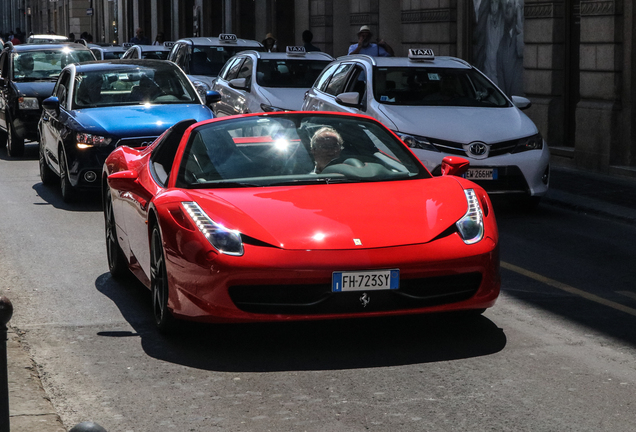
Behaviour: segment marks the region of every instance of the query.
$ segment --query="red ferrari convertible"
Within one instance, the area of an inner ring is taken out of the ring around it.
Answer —
[[[481,312],[495,303],[500,287],[497,225],[490,200],[483,188],[461,177],[469,162],[459,157],[446,157],[442,177],[433,177],[402,141],[375,119],[357,115],[313,112],[283,112],[244,115],[203,121],[183,121],[170,128],[151,145],[144,148],[118,147],[107,159],[102,173],[106,240],[110,272],[116,278],[132,273],[150,289],[155,320],[160,331],[171,328],[175,318],[209,322],[244,322],[327,319],[425,313],[456,310]]]

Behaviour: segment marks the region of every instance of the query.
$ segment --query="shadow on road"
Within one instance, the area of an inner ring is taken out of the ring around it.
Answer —
[[[563,318],[575,324],[636,346],[636,290],[634,286],[636,275],[633,246],[636,238],[636,228],[616,221],[588,215],[559,207],[543,203],[532,213],[523,212],[513,206],[499,203],[495,208],[500,234],[500,254],[502,263],[508,263],[515,267],[502,268],[502,291],[518,300]]]
[[[41,182],[33,185],[33,190],[48,204],[40,203],[35,203],[35,205],[50,205],[58,209],[76,212],[102,212],[102,204],[100,195],[97,191],[93,192],[84,192],[78,193],[76,199],[70,203],[65,203],[62,198],[59,182],[45,186]]]
[[[506,337],[502,329],[483,316],[472,320],[460,319],[454,315],[443,314],[375,319],[355,319],[326,321],[255,324],[206,324],[186,323],[173,337],[164,337],[156,331],[150,309],[150,291],[135,281],[120,283],[112,279],[109,274],[103,274],[96,281],[96,288],[115,303],[125,318],[141,338],[142,347],[149,356],[168,362],[206,370],[241,372],[257,372],[348,369],[393,366],[453,360],[488,355],[501,351],[506,346]],[[100,336],[109,337],[133,336],[127,332],[101,332]]]

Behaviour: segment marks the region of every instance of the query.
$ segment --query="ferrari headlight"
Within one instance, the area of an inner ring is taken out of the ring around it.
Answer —
[[[33,97],[22,97],[18,98],[18,103],[19,109],[28,110],[35,110],[39,109],[39,103],[37,98]]]
[[[207,83],[199,80],[197,80],[192,81],[192,82],[197,92],[205,102],[206,98],[206,92],[212,89],[211,88]]]
[[[532,136],[520,139],[511,153],[516,153],[531,150],[541,149],[543,146],[543,140],[541,134],[537,134]]]
[[[396,131],[392,131],[403,141],[411,148],[440,152],[436,147],[429,142],[427,138],[420,136],[407,134]]]
[[[94,146],[101,147],[107,146],[111,143],[112,139],[107,137],[85,133],[76,133],[76,144],[78,148],[83,149],[89,148]]]
[[[466,213],[456,224],[460,235],[466,244],[473,244],[478,242],[483,238],[484,230],[483,215],[477,195],[473,189],[464,190],[468,205],[468,209]]]
[[[222,225],[215,222],[206,214],[196,202],[182,202],[182,205],[189,216],[203,235],[207,238],[211,245],[221,253],[236,256],[242,256],[244,252],[243,245],[240,232],[226,228]]]

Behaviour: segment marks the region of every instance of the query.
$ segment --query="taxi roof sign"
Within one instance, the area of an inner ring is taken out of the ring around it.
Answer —
[[[172,48],[175,44],[175,42],[173,41],[165,41],[163,44],[164,47],[168,48]]]
[[[305,46],[288,46],[287,45],[286,50],[287,55],[300,56],[304,56],[306,55],[306,51],[304,47]]]
[[[234,34],[219,34],[219,36],[218,38],[220,42],[227,43],[237,43],[237,36]]]
[[[435,56],[432,49],[409,49],[408,58],[412,61],[421,61],[434,60]]]
[[[127,48],[133,47],[134,43],[127,42],[129,43],[122,43],[122,47]]]

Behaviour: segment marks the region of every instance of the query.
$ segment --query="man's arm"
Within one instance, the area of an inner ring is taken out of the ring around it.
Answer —
[[[382,39],[380,39],[377,41],[377,45],[384,49],[388,55],[389,56],[395,56],[394,50],[392,48],[387,42]]]

